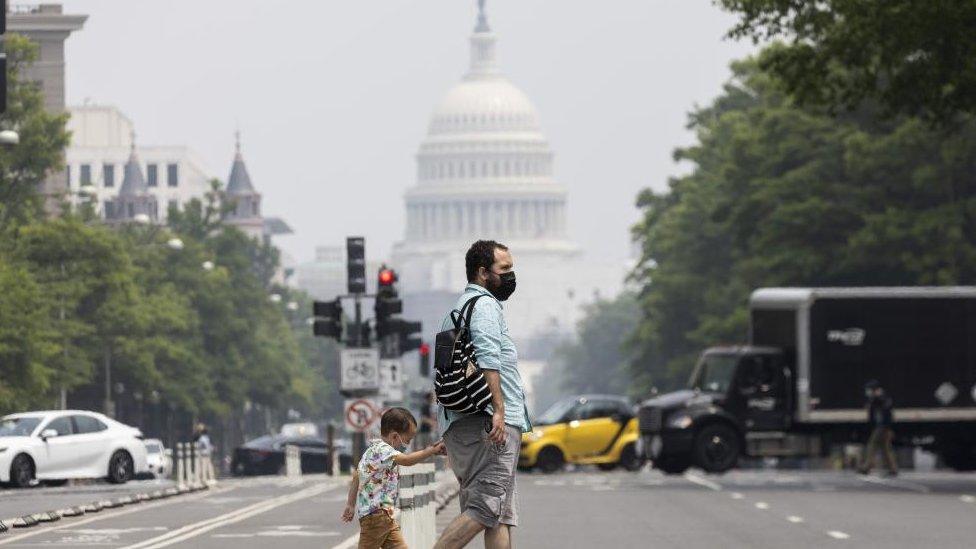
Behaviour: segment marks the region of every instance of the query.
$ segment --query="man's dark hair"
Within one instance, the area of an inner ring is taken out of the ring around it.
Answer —
[[[507,246],[492,240],[479,240],[472,244],[466,254],[465,259],[466,273],[468,282],[475,282],[479,267],[484,267],[488,270],[490,270],[495,261],[494,254],[496,249],[508,250]]]
[[[416,428],[417,424],[416,420],[410,411],[401,407],[393,407],[384,412],[381,418],[380,429],[382,437],[394,432],[403,434],[409,432],[411,425]]]

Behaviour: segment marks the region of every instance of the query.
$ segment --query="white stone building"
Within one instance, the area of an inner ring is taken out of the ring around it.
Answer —
[[[505,304],[507,322],[521,349],[533,348],[533,341],[573,332],[581,304],[590,300],[597,287],[606,297],[619,289],[624,273],[623,265],[596,266],[582,260],[580,249],[567,235],[567,189],[553,178],[553,153],[541,127],[539,113],[528,97],[502,74],[496,59],[496,37],[489,27],[482,6],[470,44],[470,68],[462,80],[448,91],[432,114],[426,136],[417,155],[416,185],[406,191],[407,224],[404,239],[393,247],[392,265],[399,270],[405,301],[404,317],[423,319],[426,335],[430,339],[466,281],[464,254],[474,240],[491,238],[507,245],[514,255],[518,286],[514,298]]]
[[[132,121],[115,106],[83,105],[68,108],[71,115],[67,128],[72,134],[72,141],[66,152],[68,187],[77,202],[77,193],[84,187],[95,191],[99,204],[99,211],[104,212],[105,203],[116,199],[121,188],[126,165],[132,153],[135,130]],[[209,190],[209,177],[198,154],[184,146],[138,146],[138,162],[148,190],[155,198],[158,205],[159,222],[165,221],[168,208],[172,205],[180,207],[192,198],[202,198]]]

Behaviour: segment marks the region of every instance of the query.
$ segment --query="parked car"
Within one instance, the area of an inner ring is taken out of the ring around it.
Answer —
[[[639,438],[638,425],[633,408],[625,397],[610,395],[582,395],[561,400],[553,405],[535,421],[533,431],[523,434],[518,467],[525,469],[537,468],[546,473],[554,472],[562,468],[565,463],[582,464],[594,464],[605,470],[610,470],[618,466],[635,472],[644,466],[645,461],[636,447]]]
[[[259,437],[235,449],[231,464],[231,473],[236,476],[270,475],[283,473],[285,465],[285,446],[290,444],[298,446],[301,459],[301,469],[303,473],[332,473],[332,463],[325,440],[319,437],[303,436],[285,436],[280,434]]]
[[[172,470],[172,457],[166,450],[161,440],[157,439],[146,439],[144,443],[147,453],[148,478],[165,478]]]
[[[68,479],[89,478],[104,478],[113,483],[125,483],[137,474],[148,471],[146,450],[139,430],[94,412],[57,410],[12,414],[0,418],[0,483],[17,487],[28,487],[42,480],[52,484],[62,483]]]

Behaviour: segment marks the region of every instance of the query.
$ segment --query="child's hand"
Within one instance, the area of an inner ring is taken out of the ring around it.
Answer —
[[[346,523],[351,522],[355,515],[354,505],[347,505],[344,510],[341,516],[341,520]]]
[[[446,447],[442,439],[431,446],[433,450],[434,455],[447,455]]]

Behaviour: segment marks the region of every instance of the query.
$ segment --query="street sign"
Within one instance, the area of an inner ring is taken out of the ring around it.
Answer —
[[[379,354],[376,349],[348,348],[341,351],[341,375],[340,390],[345,391],[376,391],[379,387]]]
[[[375,426],[379,421],[382,411],[381,405],[372,399],[366,398],[358,398],[356,399],[347,399],[345,403],[344,412],[344,417],[346,426],[350,431],[359,432],[364,432]]]
[[[381,359],[379,363],[380,387],[380,393],[384,401],[393,402],[402,401],[404,396],[403,392],[404,382],[403,367],[401,359]]]

